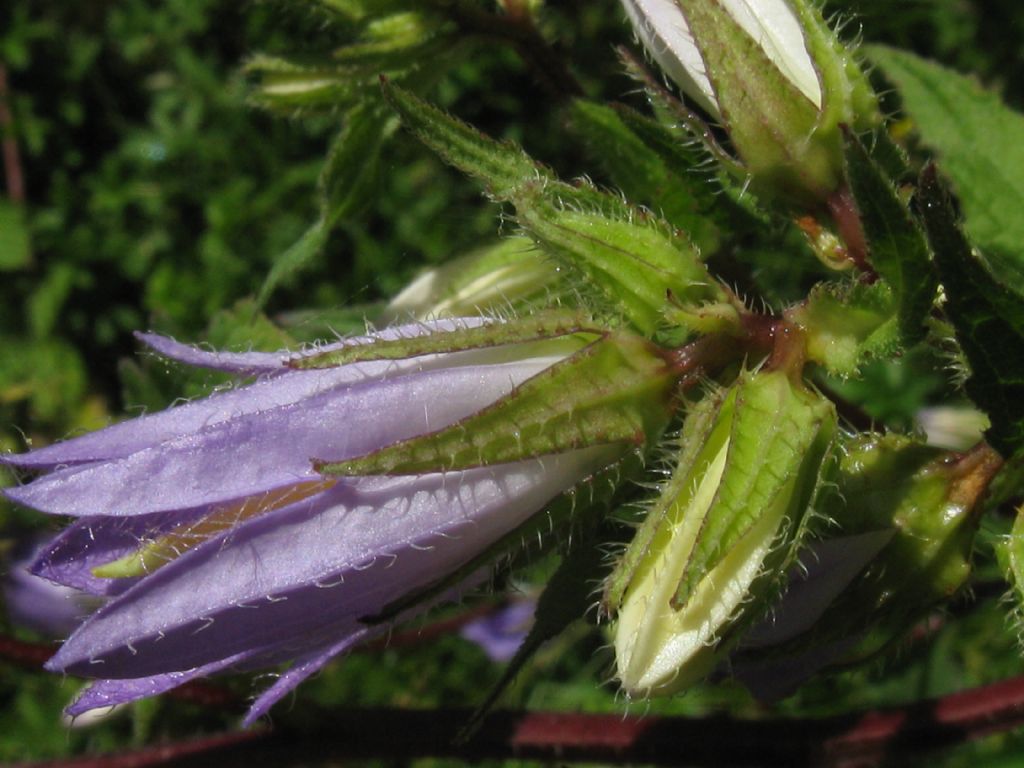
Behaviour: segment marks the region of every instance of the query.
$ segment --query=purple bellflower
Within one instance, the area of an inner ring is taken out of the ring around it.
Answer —
[[[294,663],[252,704],[247,724],[266,713],[271,705],[334,657],[390,626],[370,621],[411,595],[428,595],[412,608],[402,603],[392,619],[403,620],[487,577],[473,560],[545,507],[552,499],[622,456],[622,446],[592,445],[521,460],[452,470],[348,478],[323,474],[313,460],[344,461],[455,424],[508,396],[524,383],[572,356],[581,343],[570,338],[296,370],[294,353],[216,353],[182,345],[162,337],[143,335],[142,340],[166,358],[254,377],[253,383],[20,455],[5,456],[8,464],[44,473],[25,485],[4,491],[11,500],[46,513],[75,518],[38,556],[30,569],[37,576],[106,598],[106,603],[80,626],[47,664],[48,669],[96,679],[68,710],[72,715],[160,693],[194,678],[223,670],[249,670],[290,661]],[[310,355],[356,345],[476,328],[488,321],[456,320],[408,326],[310,351]]]

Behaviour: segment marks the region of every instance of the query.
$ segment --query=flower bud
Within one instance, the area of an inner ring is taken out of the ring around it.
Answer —
[[[764,0],[756,4],[737,0],[622,0],[628,16],[646,49],[683,91],[726,129],[733,146],[754,186],[763,193],[779,196],[798,205],[816,207],[828,199],[842,183],[843,165],[840,125],[846,124],[860,131],[878,124],[880,117],[871,87],[849,52],[826,25],[819,12],[803,0]]]
[[[793,557],[835,433],[836,417],[832,403],[794,383],[784,371],[746,374],[726,393],[708,398],[690,412],[681,435],[679,464],[607,584],[605,599],[607,610],[618,612],[614,641],[620,680],[627,693],[642,695],[671,693],[695,682],[711,670],[720,651],[752,620],[759,617],[783,570]]]

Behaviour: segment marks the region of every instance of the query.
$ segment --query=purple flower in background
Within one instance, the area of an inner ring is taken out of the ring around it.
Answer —
[[[292,666],[252,705],[247,723],[264,714],[274,702],[332,658],[388,626],[365,622],[397,601],[453,575],[561,493],[619,456],[607,446],[585,448],[513,463],[422,475],[339,478],[317,474],[313,459],[344,460],[451,425],[489,405],[571,353],[571,347],[517,345],[347,365],[298,371],[286,364],[295,354],[221,354],[183,346],[159,336],[142,338],[161,354],[184,362],[259,377],[251,384],[21,455],[5,457],[11,465],[48,472],[23,486],[6,490],[9,499],[47,513],[76,519],[37,556],[31,571],[51,581],[110,599],[77,629],[48,664],[48,669],[98,679],[68,710],[73,714],[157,694],[195,677],[227,669],[248,670],[293,660]],[[437,322],[337,344],[354,344],[482,324],[480,320]],[[401,612],[400,620],[422,610],[421,606]],[[464,578],[460,588],[485,574]]]
[[[26,569],[36,557],[37,546],[30,546],[7,567],[3,582],[4,601],[9,619],[12,623],[51,638],[64,636],[78,625],[84,618],[101,604],[102,599],[84,593],[79,590],[34,577]]]
[[[477,644],[493,662],[503,662],[511,660],[527,635],[533,623],[536,606],[536,600],[523,597],[513,601],[463,626],[459,633],[463,638]]]

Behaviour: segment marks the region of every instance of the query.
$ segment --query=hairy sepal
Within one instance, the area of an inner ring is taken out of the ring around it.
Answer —
[[[663,325],[667,295],[684,304],[723,300],[723,292],[702,263],[698,251],[687,236],[659,218],[585,182],[566,184],[511,142],[497,142],[402,89],[386,83],[383,92],[408,129],[447,162],[481,181],[494,200],[513,203],[522,230],[546,253],[590,285],[596,286],[608,310],[625,318],[636,329],[650,337]]]
[[[360,362],[406,359],[428,355],[449,353],[576,336],[582,344],[603,335],[606,331],[583,313],[548,311],[531,316],[475,326],[457,327],[450,330],[401,338],[375,340],[371,343],[349,345],[318,354],[306,354],[288,361],[289,367],[300,369],[315,369],[328,368]]]
[[[639,336],[618,332],[609,332],[529,380],[492,405],[442,430],[395,443],[369,454],[340,462],[316,461],[316,469],[323,474],[345,476],[406,475],[459,470],[518,461],[598,445],[615,445],[641,448],[660,434],[671,415],[676,386],[674,373],[661,351]]]
[[[837,126],[823,126],[819,108],[776,64],[765,50],[717,0],[696,0],[681,7],[704,62],[723,122],[756,187],[763,192],[814,206],[839,185],[842,167]]]

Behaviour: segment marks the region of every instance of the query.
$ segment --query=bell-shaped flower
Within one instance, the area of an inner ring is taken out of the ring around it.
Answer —
[[[156,694],[196,677],[225,669],[247,670],[290,661],[295,663],[252,705],[249,722],[336,654],[486,577],[486,554],[521,540],[521,531],[554,499],[635,449],[667,419],[673,379],[667,374],[656,397],[648,376],[665,366],[644,341],[533,318],[523,325],[481,321],[441,321],[355,339],[300,354],[215,354],[147,335],[145,341],[168,358],[256,377],[255,382],[21,455],[6,456],[7,464],[48,472],[5,493],[19,504],[75,519],[37,558],[31,569],[38,576],[108,598],[105,604],[76,630],[47,665],[51,670],[98,679],[69,709],[72,714]],[[626,360],[646,383],[634,409],[620,401],[631,379]],[[578,377],[588,384],[568,387]]]
[[[752,185],[764,194],[774,195],[810,209],[822,206],[841,185],[843,176],[841,124],[863,131],[881,122],[873,90],[848,49],[841,44],[807,0],[652,0],[621,0],[628,16],[644,47],[673,81],[724,128]]]

